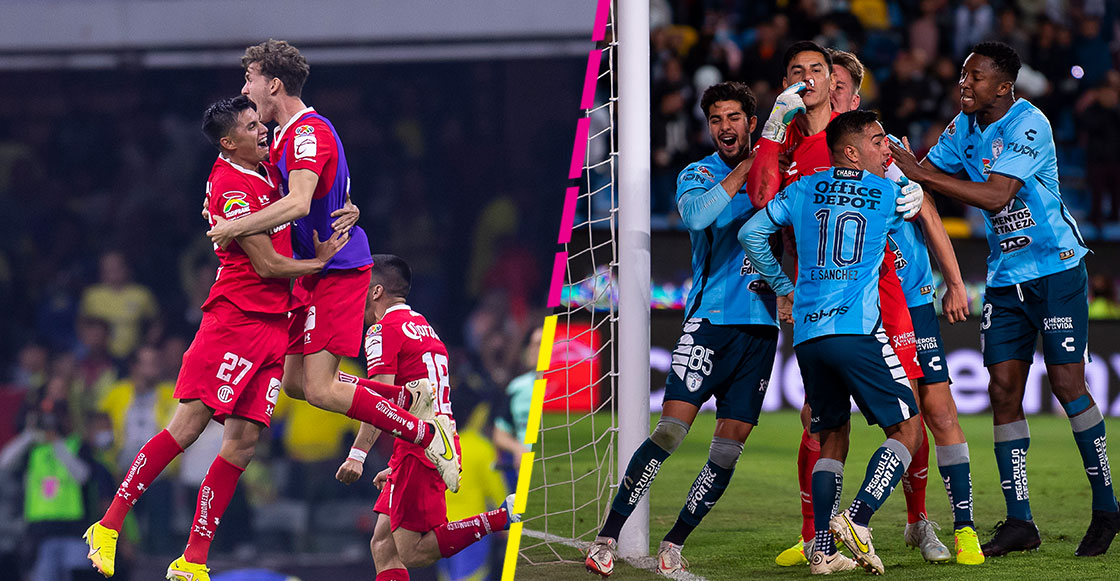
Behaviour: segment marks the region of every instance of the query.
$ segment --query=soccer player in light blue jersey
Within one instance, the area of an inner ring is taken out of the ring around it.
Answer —
[[[758,420],[774,361],[778,335],[775,296],[744,254],[736,238],[741,226],[756,212],[745,190],[746,175],[752,164],[750,136],[756,125],[755,98],[746,84],[727,82],[710,86],[700,99],[717,152],[686,167],[678,177],[677,202],[683,221],[689,230],[692,247],[693,287],[689,294],[682,334],[672,356],[661,416],[651,436],[633,453],[605,522],[586,557],[586,568],[605,577],[612,573],[618,536],[629,515],[648,490],[662,464],[684,439],[702,404],[714,397],[717,405],[717,421],[708,459],[693,484],[677,520],[658,547],[658,571],[668,574],[685,569],[686,564],[680,553],[686,538],[721,496],[728,485],[745,442]]]
[[[739,239],[756,269],[776,293],[779,318],[794,323],[794,344],[812,413],[810,429],[821,436],[821,456],[813,470],[812,483],[815,536],[809,571],[819,575],[855,568],[856,564],[837,552],[834,539],[841,539],[866,571],[882,575],[884,568],[872,545],[870,519],[900,481],[923,437],[915,399],[903,368],[883,329],[878,287],[879,270],[888,233],[896,232],[904,224],[894,201],[903,194],[899,185],[883,177],[890,156],[884,131],[873,112],[851,111],[832,119],[825,132],[833,167],[803,178],[783,190],[740,230]],[[880,425],[888,438],[870,459],[863,484],[849,508],[832,518],[839,502],[844,462],[848,449],[849,397],[853,397],[869,423]],[[769,251],[768,237],[786,226],[793,226],[797,246],[798,278],[796,289]]]
[[[899,167],[913,181],[983,210],[989,247],[987,285],[981,323],[981,346],[990,376],[989,394],[993,410],[995,452],[1008,514],[992,539],[982,547],[987,557],[1036,548],[1042,543],[1030,511],[1025,459],[1031,438],[1022,405],[1028,373],[1038,335],[1042,334],[1044,359],[1053,392],[1067,413],[1092,491],[1092,522],[1075,553],[1080,556],[1103,555],[1120,529],[1120,513],[1111,483],[1103,415],[1086,388],[1084,366],[1087,356],[1087,275],[1083,257],[1089,252],[1060,194],[1054,141],[1049,121],[1035,106],[1014,96],[1014,83],[1021,65],[1018,54],[1005,43],[987,42],[976,45],[964,62],[959,83],[962,109],[921,164],[904,148],[891,146]],[[968,180],[951,177],[961,171],[967,172]]]

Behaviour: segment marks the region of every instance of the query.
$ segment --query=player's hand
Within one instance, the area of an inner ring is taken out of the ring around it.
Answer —
[[[793,324],[794,320],[792,316],[792,311],[794,294],[792,292],[785,295],[781,295],[777,297],[777,306],[779,321]]]
[[[946,293],[942,303],[944,313],[951,324],[966,321],[968,313],[968,303],[966,287],[963,284],[947,285]]]
[[[209,198],[208,196],[204,198],[202,206],[201,214],[204,220],[209,224],[210,222],[210,213],[208,207]]]
[[[383,489],[386,483],[388,478],[391,474],[391,468],[386,468],[378,473],[373,480],[374,486],[379,490]]]
[[[772,110],[764,126],[761,134],[762,138],[780,143],[784,142],[788,126],[799,113],[804,113],[806,109],[800,93],[806,90],[808,86],[803,80],[791,85],[779,94]]]
[[[357,481],[361,476],[363,472],[363,465],[355,459],[347,458],[341,465],[336,473],[336,480],[344,484],[349,485]]]
[[[330,238],[321,242],[318,235],[317,230],[313,230],[313,243],[316,254],[316,258],[325,264],[350,241],[349,233],[341,231],[335,231]]]
[[[341,208],[332,212],[330,216],[335,219],[332,223],[332,229],[337,232],[348,232],[358,221],[360,214],[360,209],[350,201],[349,195],[347,197],[345,205]]]
[[[917,216],[921,209],[925,196],[921,185],[913,181],[909,181],[904,175],[899,183],[902,191],[896,201],[896,211],[902,215],[903,219],[908,221]]]
[[[228,221],[218,216],[213,216],[214,224],[206,233],[213,243],[220,248],[225,249],[236,236],[233,225]]]
[[[788,154],[784,153],[779,153],[778,158],[779,173],[783,174],[787,174],[792,162]],[[753,151],[752,154],[753,157]]]
[[[922,169],[919,162],[910,149],[908,139],[904,137],[901,146],[893,141],[889,141],[889,146],[894,162],[902,172],[913,180],[920,180],[922,175]]]

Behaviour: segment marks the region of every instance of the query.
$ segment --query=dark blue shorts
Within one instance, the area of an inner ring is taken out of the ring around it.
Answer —
[[[924,385],[945,382],[949,382],[949,373],[938,320],[933,303],[908,308],[910,313],[914,328],[918,359],[924,375],[917,380],[919,384]]]
[[[1033,361],[1038,335],[1042,335],[1044,360],[1048,364],[1067,364],[1087,361],[1088,309],[1087,274],[1083,260],[1077,267],[1008,287],[990,287],[986,289],[981,324],[981,346],[986,366],[1010,360]]]
[[[666,384],[664,400],[682,401],[699,407],[711,397],[716,397],[717,417],[741,421],[757,425],[762,405],[771,374],[776,353],[778,328],[766,325],[713,325],[705,319],[691,319],[685,322],[680,339],[672,354],[672,363]]]
[[[854,400],[869,423],[887,427],[897,424],[918,414],[917,405],[904,369],[890,345],[887,335],[881,330],[873,335],[833,335],[811,339],[794,347],[806,390],[806,398],[811,410],[810,431],[814,433],[843,426],[850,420],[850,397]]]

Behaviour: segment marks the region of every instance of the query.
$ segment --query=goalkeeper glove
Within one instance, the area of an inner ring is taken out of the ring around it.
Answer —
[[[763,139],[767,139],[779,143],[784,143],[787,128],[797,114],[805,112],[805,105],[799,93],[808,87],[804,81],[793,84],[779,94],[769,117],[765,123],[761,135]]]
[[[919,212],[922,206],[924,199],[924,191],[920,184],[910,181],[904,176],[897,182],[901,188],[901,193],[896,201],[896,211],[902,215],[904,219],[908,221],[914,218]]]

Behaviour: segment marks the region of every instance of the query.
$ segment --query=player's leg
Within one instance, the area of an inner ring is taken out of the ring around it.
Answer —
[[[1028,315],[1024,301],[1024,284],[1006,287],[990,287],[986,289],[981,324],[981,348],[989,376],[989,396],[992,407],[995,456],[1006,507],[1006,519],[996,525],[996,534],[982,546],[985,557],[1004,555],[1008,552],[1035,549],[1041,544],[1041,538],[1032,519],[1027,481],[1026,460],[1030,442],[1029,428],[1022,405],[1030,363],[1033,359],[1039,331]]]
[[[747,438],[758,422],[769,381],[777,348],[777,329],[769,326],[742,325],[716,328],[704,334],[711,338],[704,345],[715,349],[709,372],[703,381],[714,386],[712,393],[716,398],[717,422],[710,447],[709,458],[698,474],[674,525],[664,538],[658,551],[658,570],[665,575],[683,570],[687,565],[680,554],[686,539],[718,501],[729,484]]]
[[[803,429],[797,456],[797,471],[802,521],[801,535],[797,543],[779,554],[775,559],[776,564],[783,566],[791,566],[806,563],[814,533],[814,517],[812,497],[812,477],[816,464],[820,457],[820,436],[809,431],[810,409],[806,402],[801,408],[800,417]]]
[[[85,531],[84,538],[90,547],[88,556],[96,569],[108,578],[115,573],[115,560],[116,544],[125,517],[141,496],[171,461],[193,443],[205,428],[214,411],[197,399],[180,401],[168,427],[149,439],[136,455],[104,516]]]
[[[1092,515],[1089,527],[1076,552],[1079,557],[1105,554],[1120,528],[1120,511],[1113,490],[1107,452],[1107,437],[1102,413],[1088,391],[1085,381],[1085,363],[1087,357],[1088,297],[1087,274],[1083,263],[1077,267],[1040,279],[1037,286],[1038,296],[1027,295],[1028,307],[1034,306],[1033,298],[1039,298],[1037,317],[1041,319],[1044,356],[1053,393],[1067,414],[1091,489],[1092,497]]]
[[[303,355],[301,350],[299,353],[290,353],[285,356],[282,378],[282,389],[287,396],[293,399],[306,401],[306,397],[303,385],[303,378],[304,374],[303,363]]]
[[[375,581],[409,581],[409,574],[398,554],[394,537],[390,524],[389,514],[377,513],[375,528],[370,544],[371,552],[376,568],[376,574]]]
[[[221,447],[200,485],[191,531],[183,555],[170,565],[167,578],[194,581],[200,573],[205,573],[209,550],[221,518],[233,497],[239,479],[253,457],[261,433],[265,426],[262,422],[237,417],[227,417],[224,422],[223,439]]]
[[[847,455],[850,411],[849,394],[839,375],[831,369],[827,355],[828,337],[803,343],[795,347],[806,390],[806,402],[813,411],[809,429],[820,437],[821,449],[811,477],[814,529],[809,557],[810,573],[825,574],[857,568],[857,563],[838,553],[830,527],[830,519],[838,508],[842,484],[843,463]]]
[[[833,533],[845,543],[860,564],[869,572],[883,574],[883,567],[871,544],[869,521],[901,479],[922,440],[920,417],[906,374],[885,333],[880,331],[873,336],[851,336],[831,337],[832,343],[829,353],[835,369],[848,387],[859,408],[869,422],[883,426],[887,439],[871,456],[862,485],[851,505],[830,523]]]

